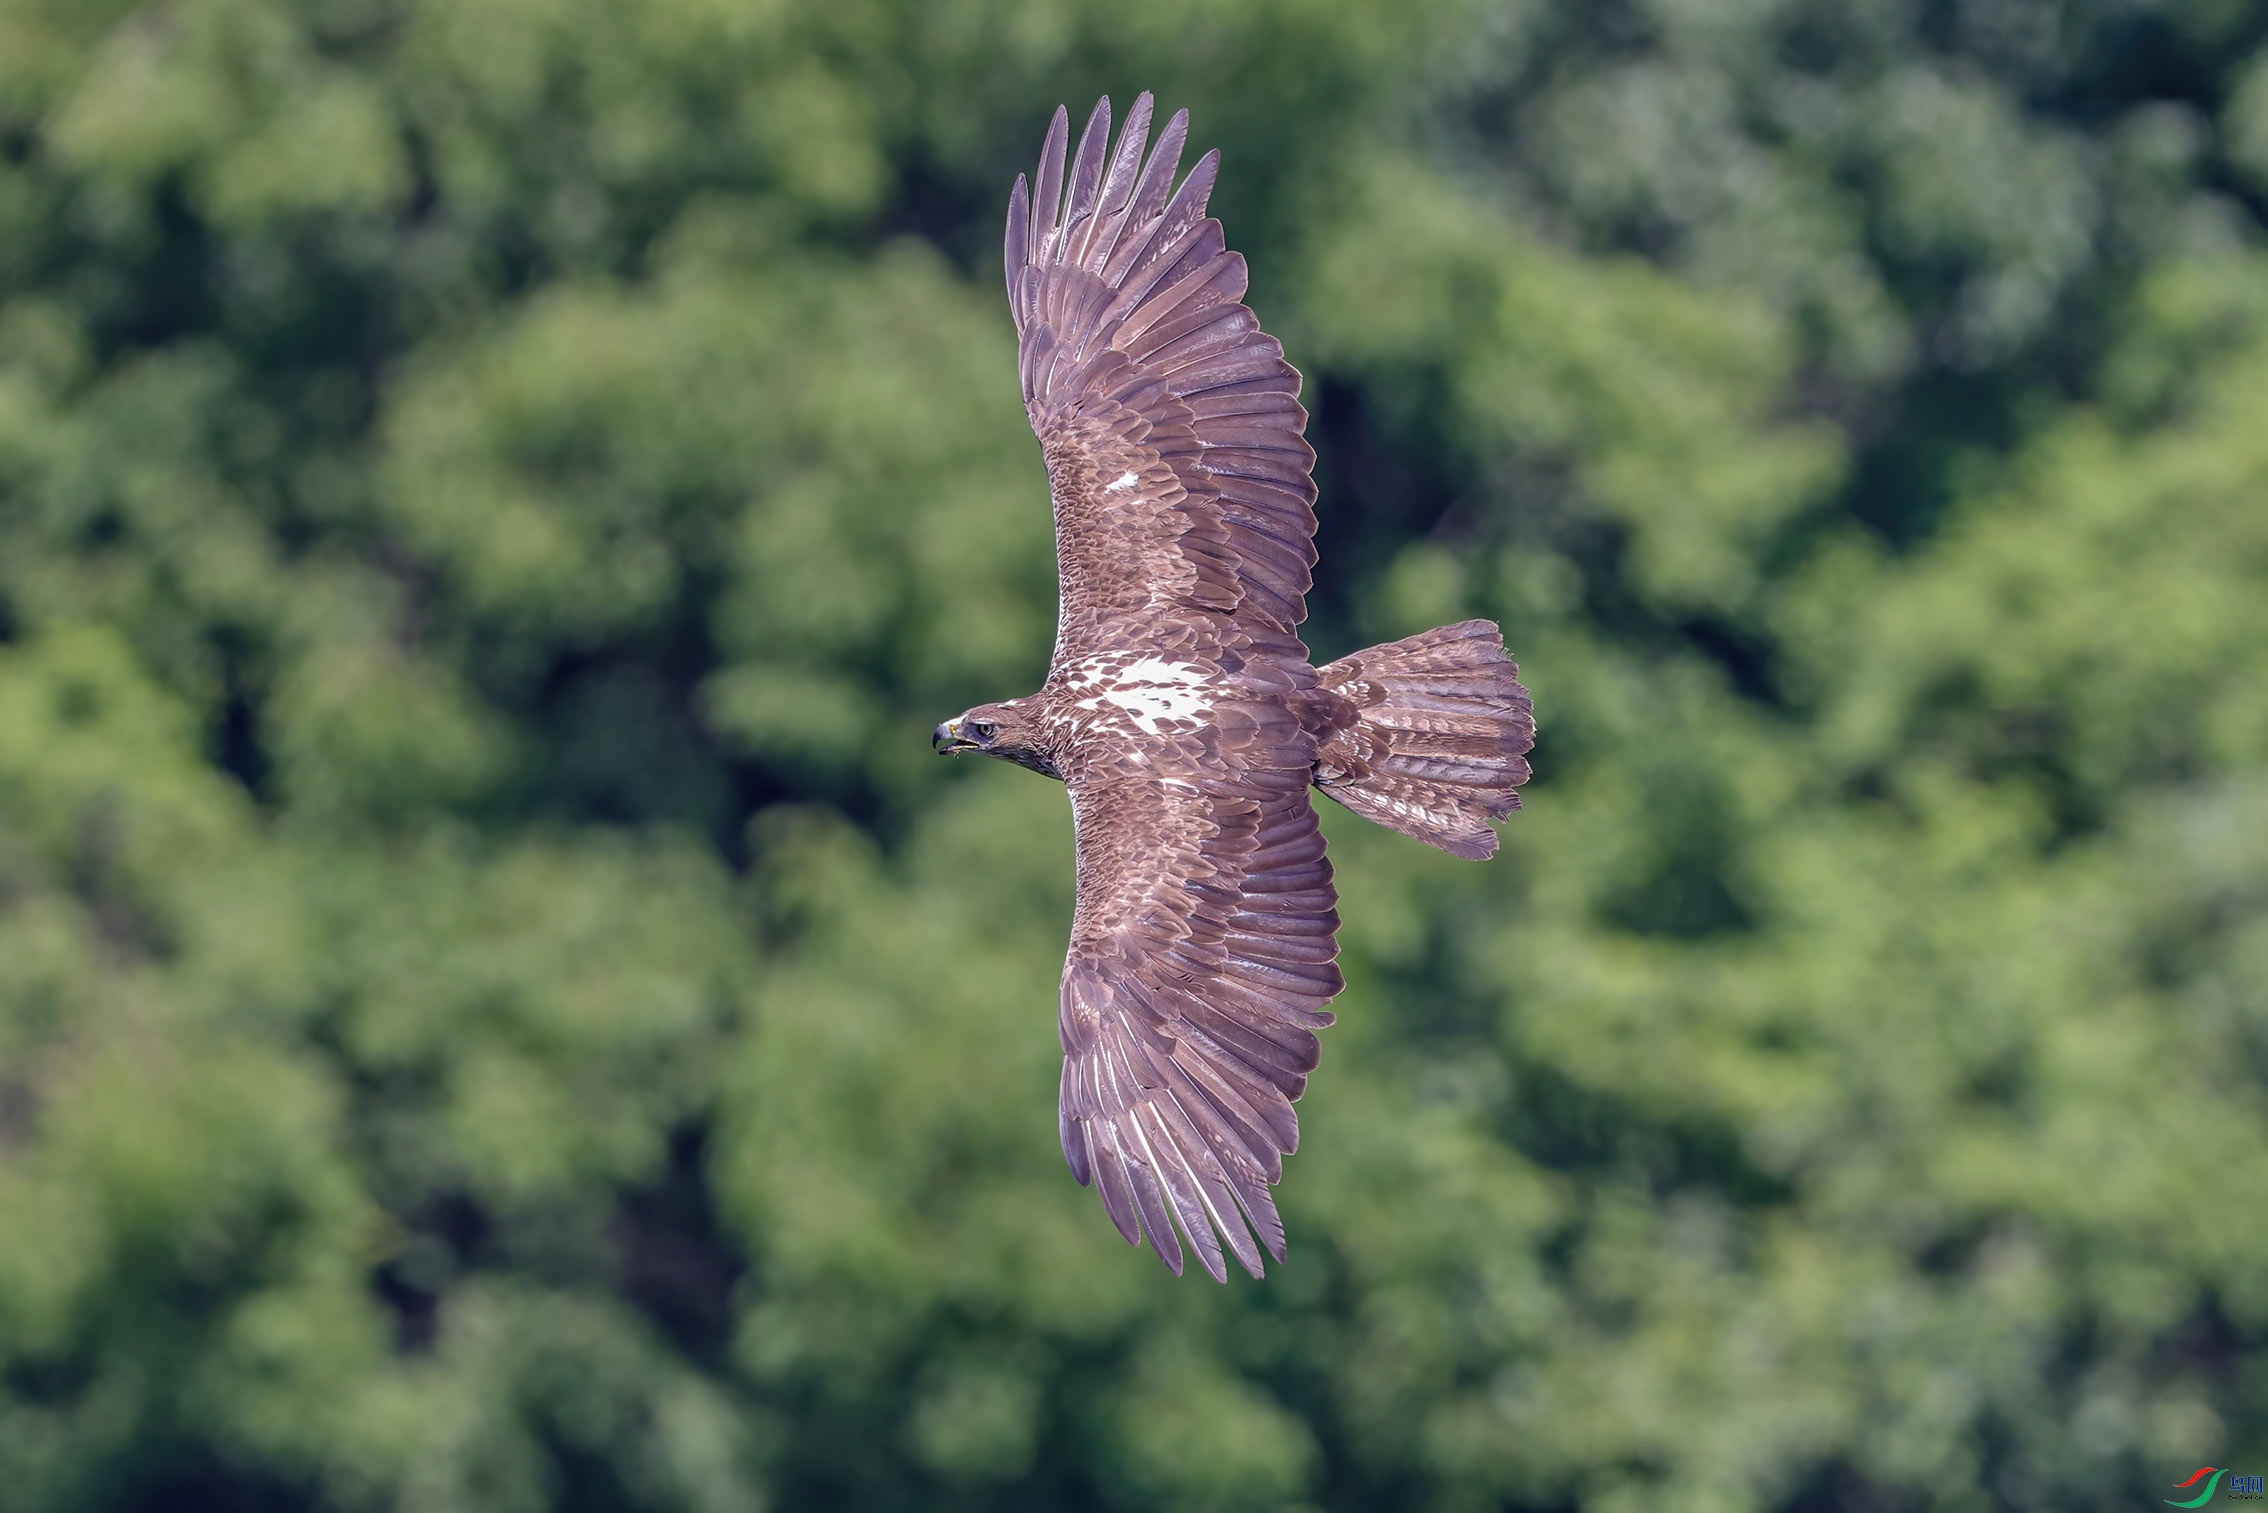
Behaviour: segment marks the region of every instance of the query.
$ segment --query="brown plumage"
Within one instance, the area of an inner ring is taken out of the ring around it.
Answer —
[[[1461,857],[1487,857],[1528,773],[1531,707],[1493,623],[1468,620],[1313,668],[1298,633],[1315,558],[1312,465],[1296,371],[1242,303],[1247,269],[1205,212],[1219,157],[1209,151],[1175,187],[1188,118],[1177,112],[1148,152],[1152,97],[1142,94],[1112,151],[1109,100],[1099,102],[1067,167],[1068,115],[1058,110],[1044,143],[1035,195],[1020,176],[1010,199],[1004,257],[1026,408],[1046,461],[1054,504],[1060,582],[1058,635],[1049,676],[1037,695],[973,709],[937,729],[938,749],[996,755],[1066,782],[1077,834],[1077,900],[1060,996],[1062,1146],[1077,1180],[1097,1185],[1111,1219],[1131,1244],[1146,1236],[1178,1275],[1184,1234],[1210,1275],[1225,1280],[1224,1244],[1255,1277],[1286,1242],[1269,1190],[1298,1139],[1294,1112],[1338,989],[1336,891],[1308,789]]]

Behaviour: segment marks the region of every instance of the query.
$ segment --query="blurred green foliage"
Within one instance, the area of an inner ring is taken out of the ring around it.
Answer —
[[[2268,1452],[2268,12],[2240,0],[1521,0],[1508,3],[661,0],[0,0],[0,1505],[30,1510],[963,1508],[1805,1510],[2125,1507],[2202,1465]],[[1001,204],[1054,105],[1152,87],[1227,156],[1216,208],[1253,261],[1255,304],[1308,374],[1324,496],[1317,659],[1472,613],[1500,618],[1539,701],[1539,775],[1496,863],[1461,864],[1332,811],[1350,982],[1282,1194],[1293,1258],[1262,1284],[1212,1288],[1126,1251],[1056,1152],[1052,1005],[1072,882],[1064,799],[1030,774],[933,761],[931,723],[1037,681],[1054,607],[1044,476],[1018,407],[996,253]]]

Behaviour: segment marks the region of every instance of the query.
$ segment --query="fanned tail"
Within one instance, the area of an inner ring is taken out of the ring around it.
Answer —
[[[1499,839],[1491,826],[1521,806],[1517,789],[1531,774],[1525,756],[1534,742],[1531,697],[1517,679],[1517,666],[1506,656],[1498,626],[1488,620],[1470,620],[1358,652],[1318,670],[1321,687],[1353,707],[1351,724],[1344,712],[1319,749],[1314,785],[1352,811],[1461,857],[1480,860],[1495,854]]]

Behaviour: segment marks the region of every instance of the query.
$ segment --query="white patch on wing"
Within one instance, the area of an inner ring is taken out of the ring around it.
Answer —
[[[1201,719],[1210,713],[1214,705],[1205,686],[1210,675],[1200,667],[1145,657],[1127,666],[1096,695],[1080,701],[1076,707],[1099,710],[1105,702],[1127,712],[1145,734],[1158,735],[1163,721]],[[1106,670],[1098,666],[1091,671],[1101,673]]]
[[[1134,486],[1138,481],[1138,476],[1135,472],[1127,471],[1105,486],[1104,492],[1108,493],[1120,491]]]
[[[1208,673],[1202,668],[1188,664],[1170,663],[1154,657],[1144,657],[1128,666],[1119,679],[1120,686],[1137,685],[1158,685],[1188,687],[1202,684],[1208,680]]]

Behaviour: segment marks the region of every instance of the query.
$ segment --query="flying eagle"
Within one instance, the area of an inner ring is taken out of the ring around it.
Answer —
[[[1177,1221],[1209,1274],[1226,1280],[1222,1240],[1253,1277],[1285,1253],[1285,1231],[1269,1192],[1299,1136],[1295,1111],[1338,991],[1336,896],[1309,786],[1364,816],[1464,858],[1487,858],[1528,774],[1532,706],[1493,622],[1467,620],[1314,667],[1298,633],[1314,562],[1315,490],[1298,374],[1242,302],[1247,268],[1205,210],[1220,158],[1208,151],[1176,188],[1188,113],[1175,114],[1147,156],[1153,100],[1141,94],[1112,152],[1110,101],[1098,102],[1066,171],[1068,116],[1059,107],[1045,139],[1033,192],[1020,175],[1009,199],[1004,260],[1025,404],[1049,471],[1059,567],[1059,625],[1049,674],[1036,695],[976,707],[936,728],[935,748],[1000,757],[1066,783],[1076,832],[1076,906],[1059,998],[1061,1146],[1079,1183],[1095,1183],[1120,1234],[1182,1271]]]

